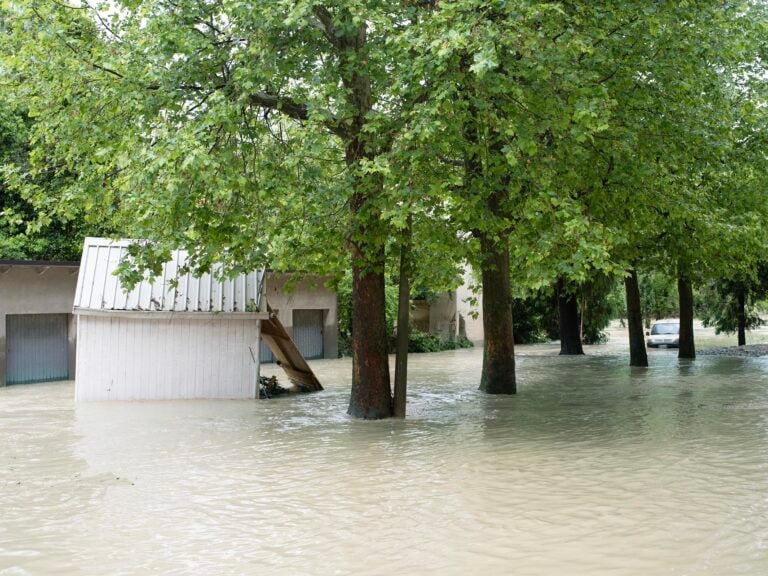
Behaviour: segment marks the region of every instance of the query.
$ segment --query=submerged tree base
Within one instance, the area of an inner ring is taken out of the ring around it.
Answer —
[[[560,355],[584,355],[581,336],[581,320],[576,297],[573,293],[569,293],[564,279],[560,278],[557,283],[556,291],[558,306],[560,341],[561,344]]]
[[[479,390],[491,394],[516,394],[516,371],[515,367],[511,288],[509,280],[509,251],[507,238],[495,241],[483,236],[481,240],[484,256],[482,265],[483,325],[485,338],[482,373]]]
[[[628,332],[630,347],[630,366],[643,367],[648,367],[648,360],[643,331],[642,320],[641,301],[638,280],[636,271],[632,269],[625,278],[625,286],[628,328]]]

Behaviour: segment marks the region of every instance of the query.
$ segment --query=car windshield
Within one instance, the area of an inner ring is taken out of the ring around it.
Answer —
[[[651,330],[651,334],[654,335],[679,334],[679,324],[669,323],[662,324],[654,324]]]

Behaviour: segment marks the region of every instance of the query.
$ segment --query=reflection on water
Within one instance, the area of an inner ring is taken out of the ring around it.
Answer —
[[[489,397],[475,391],[481,360],[480,349],[412,356],[408,421],[362,422],[346,417],[350,371],[348,361],[321,361],[314,364],[327,391],[316,395],[263,401],[200,401],[73,404],[71,382],[0,388],[0,574],[546,574],[550,575],[768,574],[768,361],[756,359],[706,357],[681,365],[672,353],[654,355],[650,370],[628,369],[626,355],[560,358],[533,347],[519,357],[520,393],[517,397]]]

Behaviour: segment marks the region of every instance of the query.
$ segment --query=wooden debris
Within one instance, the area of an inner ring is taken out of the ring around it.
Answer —
[[[279,383],[276,376],[268,377],[262,376],[260,378],[259,399],[267,399],[272,398],[290,393],[292,390],[282,387]]]
[[[268,307],[269,318],[261,321],[261,337],[267,344],[272,352],[277,364],[284,370],[289,379],[297,388],[299,392],[321,391],[323,388],[306,361],[271,308]]]

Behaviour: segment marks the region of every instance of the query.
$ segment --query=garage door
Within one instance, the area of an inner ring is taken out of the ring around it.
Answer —
[[[306,359],[323,358],[324,354],[323,345],[323,310],[293,310],[293,339],[298,349]]]
[[[6,345],[7,359],[6,380],[8,384],[68,379],[68,347],[67,332],[68,314],[35,314],[31,315],[6,315]]]
[[[274,355],[266,342],[261,338],[260,349],[260,363],[271,363],[275,361]],[[279,317],[279,310],[273,308],[272,313]]]
[[[265,341],[262,338],[260,346],[260,363],[269,363],[274,362],[274,357],[271,350]]]

